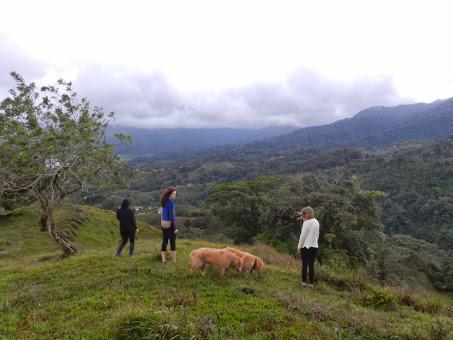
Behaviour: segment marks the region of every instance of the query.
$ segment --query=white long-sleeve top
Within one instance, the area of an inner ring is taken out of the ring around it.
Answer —
[[[316,218],[312,218],[304,221],[303,223],[298,245],[298,251],[304,247],[308,249],[312,247],[318,248],[319,228],[319,223]]]

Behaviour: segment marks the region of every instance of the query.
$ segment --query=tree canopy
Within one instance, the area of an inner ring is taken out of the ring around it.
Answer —
[[[305,206],[312,206],[321,225],[321,240],[333,247],[341,247],[347,250],[351,256],[363,261],[366,256],[366,243],[375,241],[381,234],[382,226],[379,221],[379,211],[375,202],[374,197],[382,193],[363,190],[356,178],[343,178],[338,174],[333,172],[329,174],[304,174],[287,178],[279,177],[259,177],[253,180],[234,183],[224,183],[214,186],[213,193],[206,201],[209,211],[221,225],[221,229],[237,243],[244,242],[252,242],[254,238],[262,239],[283,251],[295,252],[295,246],[300,233],[301,224],[296,219],[298,211]]]
[[[4,214],[22,204],[38,201],[41,213],[41,222],[47,229],[50,235],[70,254],[77,249],[58,234],[53,219],[53,211],[66,196],[84,190],[88,183],[99,185],[119,182],[125,169],[125,163],[120,160],[115,151],[114,146],[106,142],[106,130],[109,120],[115,116],[113,112],[106,115],[100,107],[92,107],[86,98],[79,99],[77,93],[73,91],[71,83],[60,79],[56,84],[39,88],[33,83],[28,84],[19,74],[11,72],[17,88],[9,90],[9,96],[0,102],[0,195],[4,200],[3,209]],[[118,134],[119,141],[127,141],[129,137]]]

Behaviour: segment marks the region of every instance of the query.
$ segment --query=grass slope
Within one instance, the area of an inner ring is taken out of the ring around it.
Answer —
[[[38,224],[40,213],[31,207],[18,214],[7,216],[0,216],[0,267],[28,264],[33,264],[53,258],[59,258],[61,254],[61,249]],[[77,245],[79,252],[84,252],[105,247],[110,247],[119,240],[118,221],[112,212],[86,206],[66,205],[62,208],[57,210],[55,214],[56,229],[69,240]],[[157,237],[160,232],[138,221],[139,232],[138,237],[143,238]]]
[[[71,218],[81,213],[86,219],[81,222],[74,238],[81,251],[80,255],[64,259],[55,258],[59,249],[43,239],[33,242],[25,237],[29,230],[24,229],[24,239],[15,239],[14,244],[4,247],[0,267],[0,338],[90,338],[147,339],[208,338],[218,339],[361,338],[378,339],[395,337],[425,339],[453,337],[452,305],[450,301],[436,295],[422,296],[375,285],[341,267],[319,266],[317,287],[313,290],[299,288],[298,261],[260,244],[248,249],[265,259],[266,269],[261,275],[253,274],[242,276],[230,271],[223,279],[213,270],[208,270],[205,277],[190,274],[189,254],[192,249],[203,246],[225,246],[201,241],[178,240],[178,264],[159,264],[160,234],[142,224],[135,257],[112,257],[119,237],[109,231],[117,230],[111,213],[83,207],[79,212],[63,210],[60,222],[70,230]],[[20,221],[24,228],[33,227],[30,211],[0,223],[0,240],[5,244],[5,238],[14,234],[10,226]],[[113,224],[100,230],[99,224],[109,222]],[[28,249],[22,257],[21,249]]]

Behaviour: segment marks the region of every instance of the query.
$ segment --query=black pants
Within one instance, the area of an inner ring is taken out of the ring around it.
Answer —
[[[118,256],[121,254],[122,250],[126,244],[129,239],[130,245],[129,253],[131,257],[132,256],[134,251],[135,237],[135,231],[120,231],[122,239],[122,240],[117,250],[116,256],[117,255]]]
[[[163,239],[161,249],[161,251],[166,251],[167,246],[169,239],[170,241],[170,247],[171,251],[176,251],[176,244],[175,239],[176,241],[176,235],[174,232],[173,226],[172,228],[166,229],[161,228],[163,233]]]
[[[316,258],[317,252],[317,248],[312,247],[308,249],[304,247],[304,248],[301,249],[302,263],[302,282],[306,282],[307,280],[307,269],[309,269],[309,284],[313,284],[315,272],[314,269],[314,263]]]

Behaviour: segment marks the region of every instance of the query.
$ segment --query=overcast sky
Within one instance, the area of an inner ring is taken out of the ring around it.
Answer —
[[[280,125],[304,126],[328,123],[352,115],[371,105],[393,105],[416,102],[428,102],[453,96],[453,45],[451,41],[453,4],[449,1],[368,1],[364,0],[320,1],[217,1],[213,0],[201,1],[24,1],[17,0],[2,2],[0,14],[0,92],[2,99],[13,84],[8,74],[12,69],[20,72],[27,80],[42,83],[51,83],[62,77],[73,82],[77,91],[108,111],[114,110],[117,114],[116,123],[142,127],[260,127]]]

